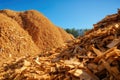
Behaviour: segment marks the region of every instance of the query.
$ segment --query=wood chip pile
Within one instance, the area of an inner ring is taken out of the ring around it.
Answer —
[[[50,50],[52,48],[56,48],[62,46],[63,43],[69,40],[72,40],[74,37],[66,32],[62,29],[54,25],[49,19],[39,12],[35,10],[30,10],[22,12],[18,12],[10,10],[0,10],[0,14],[2,14],[13,20],[22,28],[32,37],[32,39],[36,45],[37,45],[41,52],[43,51]]]
[[[85,35],[65,44],[64,46],[50,51],[39,55],[35,57],[26,57],[22,57],[18,59],[13,59],[12,57],[11,61],[4,63],[0,68],[0,79],[3,80],[120,80],[120,12],[119,10],[118,13],[113,15],[111,15],[100,21],[100,23],[95,24],[94,28],[85,34]],[[113,16],[116,15],[115,17]],[[106,25],[101,25],[104,24]]]

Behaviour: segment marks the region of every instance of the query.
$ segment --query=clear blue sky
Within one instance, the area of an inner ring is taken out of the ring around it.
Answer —
[[[42,13],[56,25],[61,27],[64,28],[75,28],[79,29],[84,28],[92,28],[92,25],[104,18],[106,15],[116,13],[118,8],[120,8],[120,0],[0,0],[0,9],[10,9],[18,11],[28,10],[33,9],[40,11]]]

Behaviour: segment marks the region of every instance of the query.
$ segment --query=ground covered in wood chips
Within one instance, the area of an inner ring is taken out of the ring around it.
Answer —
[[[96,24],[95,24],[93,29],[89,31],[83,36],[73,40],[67,43],[63,46],[44,53],[42,53],[36,56],[37,57],[28,56],[20,57],[17,59],[11,58],[9,62],[5,62],[0,68],[0,79],[3,80],[120,80],[120,12],[119,9],[117,14],[110,15],[106,17],[101,21]]]

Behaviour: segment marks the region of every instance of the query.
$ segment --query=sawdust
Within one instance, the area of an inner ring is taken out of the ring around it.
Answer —
[[[69,40],[73,40],[71,39],[75,38],[71,35],[70,35],[67,33],[62,29],[57,27],[53,24],[43,15],[39,12],[34,10],[31,10],[23,12],[17,12],[10,10],[1,10],[0,13],[1,13],[15,20],[24,30],[28,31],[29,35],[31,35],[33,40],[37,46],[38,46],[41,51],[47,50],[51,50],[50,49],[59,47],[63,45],[63,43]]]

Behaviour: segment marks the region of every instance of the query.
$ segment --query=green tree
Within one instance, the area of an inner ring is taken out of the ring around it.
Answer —
[[[65,31],[71,34],[75,37],[78,37],[79,35],[79,31],[76,29],[74,28],[70,29],[68,28],[64,30],[67,30]]]
[[[74,28],[70,29],[72,28],[69,28],[65,29],[65,31],[71,34],[75,37],[81,36],[84,35],[85,32],[91,30],[89,29],[76,29]]]

